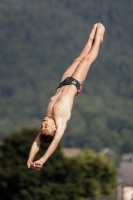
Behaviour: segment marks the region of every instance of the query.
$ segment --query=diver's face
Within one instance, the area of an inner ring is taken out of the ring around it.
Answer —
[[[55,129],[56,131],[56,128],[54,120],[51,118],[45,117],[43,120],[41,127],[41,130],[46,134],[51,134]]]

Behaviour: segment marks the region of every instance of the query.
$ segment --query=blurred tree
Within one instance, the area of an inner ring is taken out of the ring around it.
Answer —
[[[76,189],[73,182],[72,183],[67,181],[69,174],[71,166],[68,159],[64,158],[61,151],[59,146],[57,150],[54,154],[45,165],[41,171],[32,171],[31,169],[27,169],[26,164],[28,158],[28,154],[32,143],[38,132],[38,130],[34,129],[28,130],[30,129],[25,129],[21,131],[11,135],[5,138],[3,143],[0,148],[1,153],[0,160],[1,165],[0,172],[0,190],[2,191],[1,196],[2,200],[9,199],[13,200],[20,199],[25,199],[29,200],[34,198],[35,200],[42,199],[57,199],[67,199],[67,193],[71,195],[72,199],[76,199],[77,195],[75,191]],[[41,149],[37,156],[38,157],[42,155],[45,151],[48,145],[42,145]],[[76,172],[73,170],[75,173],[76,178]]]
[[[38,132],[38,129],[24,129],[21,131],[13,134],[5,138],[2,145],[0,147],[0,182],[1,200],[19,200],[17,199],[26,200],[30,200],[34,198],[34,200],[68,200],[70,199],[77,200],[81,197],[85,198],[90,196],[99,195],[109,195],[113,194],[113,190],[115,186],[114,182],[116,173],[115,167],[113,165],[110,160],[103,156],[95,154],[94,152],[88,151],[84,151],[77,157],[70,159],[63,157],[60,147],[58,147],[54,154],[53,154],[40,171],[34,171],[30,169],[27,169],[26,163],[28,158],[29,151],[32,143]],[[42,144],[40,151],[37,156],[37,158],[41,156],[46,150],[47,146]]]
[[[103,195],[108,196],[115,195],[114,190],[114,189],[116,186],[116,172],[117,172],[116,168],[111,160],[105,156],[101,154],[97,154],[93,152],[95,151],[89,150],[85,150],[81,152],[76,158],[81,166],[80,166],[82,174],[81,186],[84,188],[83,191],[82,196],[86,197],[87,198],[89,196],[99,196]]]

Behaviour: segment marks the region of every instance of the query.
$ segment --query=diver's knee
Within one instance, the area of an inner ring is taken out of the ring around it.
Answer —
[[[97,56],[96,55],[95,53],[90,53],[83,58],[83,62],[86,62],[87,63],[91,61],[91,62],[95,60]]]

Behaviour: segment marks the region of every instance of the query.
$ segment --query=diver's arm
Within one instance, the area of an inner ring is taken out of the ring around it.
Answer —
[[[53,140],[45,153],[39,160],[34,162],[34,167],[38,167],[39,164],[39,167],[41,162],[42,166],[53,153],[57,147],[63,135],[66,128],[66,122],[65,124],[58,126],[56,132],[55,136]]]
[[[33,143],[30,151],[29,156],[27,163],[27,167],[30,168],[33,163],[33,160],[38,151],[39,151],[41,143],[40,134],[41,133],[39,133]]]

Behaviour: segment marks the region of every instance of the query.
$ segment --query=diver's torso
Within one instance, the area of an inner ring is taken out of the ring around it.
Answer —
[[[47,117],[51,117],[54,118],[55,122],[59,119],[66,122],[70,119],[71,115],[71,111],[73,106],[73,102],[74,98],[77,93],[77,90],[75,86],[73,85],[67,85],[60,88],[58,88],[56,93],[51,99],[47,109],[47,114],[46,112]]]

